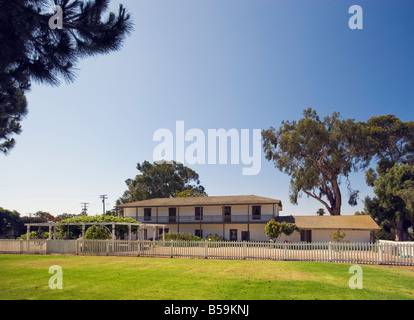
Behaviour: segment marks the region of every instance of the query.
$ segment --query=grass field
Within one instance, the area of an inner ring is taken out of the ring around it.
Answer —
[[[114,257],[56,256],[0,255],[0,300],[101,300],[105,299],[116,300],[243,300],[309,300],[388,299],[414,299],[414,267],[399,267],[362,265],[363,275],[363,289],[350,290],[348,283],[351,276],[349,269],[350,265],[309,262],[262,261],[235,261]],[[63,290],[50,290],[48,283],[51,276],[48,272],[51,265],[60,265],[63,271]]]

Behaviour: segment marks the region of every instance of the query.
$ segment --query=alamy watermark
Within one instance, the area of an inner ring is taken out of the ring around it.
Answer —
[[[363,28],[363,10],[361,6],[357,5],[353,5],[349,8],[348,13],[352,15],[348,21],[348,25],[351,30],[357,30],[355,29],[362,30]]]
[[[49,20],[49,28],[53,30],[58,29],[63,29],[63,12],[62,8],[58,5],[56,5],[52,7],[52,9],[54,14]]]
[[[155,163],[159,163],[172,160],[182,164],[193,165],[197,164],[202,165],[208,164],[211,165],[244,165],[242,172],[243,175],[257,175],[261,172],[262,149],[262,144],[261,129],[231,129],[227,130],[223,129],[208,129],[206,134],[203,130],[195,128],[185,131],[184,121],[177,121],[176,126],[175,135],[170,129],[159,129],[153,134],[153,142],[161,142],[154,148],[153,155],[153,159]]]
[[[56,265],[49,267],[49,274],[53,274],[54,275],[50,277],[49,282],[49,288],[53,290],[57,290],[55,289],[62,290],[63,288],[63,271],[61,267]]]
[[[363,289],[363,272],[361,267],[357,265],[354,265],[349,268],[349,273],[354,275],[349,279],[349,280],[348,284],[350,289],[355,290],[355,289],[359,289],[359,290]]]

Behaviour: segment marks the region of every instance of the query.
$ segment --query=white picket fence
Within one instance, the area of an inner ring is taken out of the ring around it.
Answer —
[[[403,243],[387,241],[380,241],[376,243],[335,243],[331,242],[303,243],[238,242],[183,241],[156,241],[142,240],[136,241],[116,240],[0,240],[0,253],[37,254],[99,255],[149,257],[188,258],[209,259],[266,260],[301,261],[331,262],[340,263],[367,264],[414,265],[414,242],[407,242]]]

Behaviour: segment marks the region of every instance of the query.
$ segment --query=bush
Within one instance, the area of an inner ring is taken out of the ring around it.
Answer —
[[[224,238],[216,234],[209,234],[206,238],[206,240],[211,241],[224,241]]]
[[[49,238],[49,234],[48,232],[36,231],[31,231],[29,237],[30,235],[30,239],[40,240],[43,239],[47,239]],[[22,234],[19,239],[27,240],[27,233],[23,234]]]
[[[86,231],[84,239],[97,240],[106,240],[111,239],[111,235],[107,228],[106,228],[103,226],[98,226],[94,225],[90,227]]]
[[[193,235],[194,234],[186,233],[171,232],[165,234],[165,240],[169,241],[173,240],[180,241],[197,241],[201,240],[201,238]],[[163,235],[161,233],[160,238],[161,239],[163,239]]]
[[[338,243],[345,242],[345,236],[346,234],[342,232],[339,231],[339,230],[336,232],[331,234],[331,238],[332,238],[334,242],[340,242]]]

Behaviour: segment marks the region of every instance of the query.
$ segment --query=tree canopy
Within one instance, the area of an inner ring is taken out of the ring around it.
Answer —
[[[117,14],[111,12],[105,17],[110,0],[90,0],[86,1],[76,0],[0,0],[0,149],[5,155],[16,145],[12,135],[21,133],[21,126],[20,122],[27,113],[27,103],[24,95],[30,88],[31,81],[53,85],[59,85],[62,79],[68,82],[74,81],[76,74],[76,65],[80,59],[90,56],[112,52],[120,49],[125,38],[132,30],[132,24],[131,17],[121,4]],[[49,22],[54,14],[53,10],[57,4],[62,10],[62,29],[50,27]]]
[[[389,232],[395,233],[395,240],[400,241],[413,240],[413,238],[407,230],[414,227],[414,212],[413,208],[414,200],[414,166],[409,164],[396,164],[385,172],[382,172],[374,182],[374,191],[376,198],[372,199],[367,196],[366,203],[366,209],[373,218]]]
[[[20,213],[14,210],[13,211],[5,209],[0,207],[0,236],[6,236],[10,235],[12,236],[16,236],[20,233],[19,232],[23,227],[23,222],[20,216]]]
[[[335,112],[330,116],[321,119],[314,110],[308,109],[303,112],[304,117],[298,121],[283,121],[279,129],[271,128],[262,132],[264,149],[267,159],[274,162],[276,168],[291,176],[290,199],[293,204],[297,204],[299,198],[303,193],[321,202],[331,215],[341,215],[342,196],[340,188],[341,178],[346,178],[349,193],[348,204],[357,205],[358,191],[352,189],[348,179],[350,173],[366,167],[370,161],[369,153],[365,152],[362,130],[363,126],[351,119],[342,119],[339,113]]]
[[[117,204],[127,203],[155,198],[167,198],[172,197],[184,191],[189,190],[195,194],[202,195],[200,194],[206,195],[204,187],[200,183],[199,176],[196,172],[182,164],[175,162],[171,164],[165,163],[156,163],[152,164],[145,160],[142,164],[138,163],[137,166],[137,170],[141,172],[133,179],[125,180],[128,188],[124,193],[122,197],[117,200]]]
[[[394,115],[383,115],[385,116],[373,117],[368,120],[364,128],[365,134],[368,138],[369,153],[371,152],[377,165],[366,172],[366,180],[368,185],[374,187],[375,198],[365,197],[365,211],[380,225],[381,230],[380,236],[385,239],[391,239],[400,240],[413,239],[408,230],[414,227],[413,214],[414,178],[413,174],[414,158],[414,121],[403,122]]]

